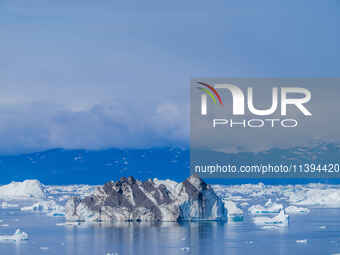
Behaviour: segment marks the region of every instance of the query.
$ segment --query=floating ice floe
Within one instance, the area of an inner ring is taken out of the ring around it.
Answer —
[[[285,211],[288,214],[306,214],[310,213],[310,210],[307,208],[292,206],[290,206],[286,208]]]
[[[183,251],[188,252],[190,251],[190,248],[188,247],[184,247],[180,249]]]
[[[65,217],[65,212],[63,211],[53,211],[47,214],[48,216],[59,217]]]
[[[58,205],[55,201],[51,200],[47,201],[42,201],[35,203],[31,206],[22,207],[21,210],[22,211],[35,211],[46,212],[50,212],[51,216],[54,216],[53,213],[58,214],[63,214],[64,216],[64,207],[60,205]]]
[[[309,241],[307,239],[303,239],[301,240],[296,240],[296,243],[303,244],[305,244]]]
[[[23,232],[19,229],[17,229],[13,235],[0,235],[0,241],[16,241],[27,240],[28,238],[28,234],[24,232]]]
[[[249,206],[249,203],[247,202],[243,202],[239,205],[243,208]]]
[[[282,228],[280,226],[272,225],[265,225],[261,227],[262,229],[267,230],[278,230]]]
[[[237,206],[233,201],[227,200],[229,201],[224,200],[224,205],[227,210],[228,214],[228,219],[235,222],[238,221],[243,221],[243,211],[239,208]]]
[[[288,215],[285,214],[284,210],[281,210],[279,214],[277,216],[273,217],[254,217],[253,220],[255,224],[260,225],[282,225],[284,226],[288,224]]]
[[[5,202],[2,202],[1,207],[4,208],[16,208],[20,205],[16,204],[11,204],[7,202],[3,201]]]
[[[273,203],[271,199],[269,199],[264,206],[260,205],[255,205],[251,206],[248,210],[250,213],[254,215],[259,214],[275,214],[280,212],[283,208],[282,204]]]
[[[76,226],[80,225],[80,222],[65,222],[61,223],[56,223],[56,226]]]

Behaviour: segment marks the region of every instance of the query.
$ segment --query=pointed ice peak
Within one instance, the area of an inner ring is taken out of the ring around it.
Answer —
[[[198,190],[206,189],[208,185],[196,174],[195,174],[191,175],[191,176],[187,178],[185,182],[189,182],[192,185]]]

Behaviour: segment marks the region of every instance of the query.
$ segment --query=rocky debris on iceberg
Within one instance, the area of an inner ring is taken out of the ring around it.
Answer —
[[[280,212],[283,208],[282,204],[273,203],[271,199],[269,199],[264,206],[260,205],[255,205],[251,206],[248,210],[251,214],[255,215],[260,214],[273,214],[280,213]]]
[[[277,225],[284,226],[288,225],[288,222],[289,216],[285,214],[284,210],[281,210],[279,214],[274,217],[254,217],[253,220],[255,224],[260,225]]]
[[[18,241],[27,240],[28,238],[28,234],[24,232],[23,232],[19,229],[17,229],[13,235],[0,235],[0,241]]]
[[[290,206],[286,208],[285,211],[288,214],[306,214],[310,213],[310,209],[306,208],[293,206]]]
[[[96,189],[93,195],[82,198],[73,198],[68,201],[65,207],[66,213],[66,220],[71,221],[109,221],[113,222],[118,221],[182,221],[209,220],[222,221],[227,219],[227,211],[221,199],[215,193],[211,186],[207,184],[196,175],[192,175],[182,183],[178,183],[171,181],[160,181],[156,179],[143,182],[134,179],[133,177],[123,178],[115,182],[111,181]]]
[[[0,186],[0,198],[4,200],[13,199],[19,199],[17,200],[30,198],[31,199],[45,199],[46,197],[45,187],[37,180],[26,180],[22,182],[10,182],[12,183],[6,185]]]
[[[238,221],[243,221],[243,213],[242,209],[238,208],[235,202],[234,202],[230,200],[223,200],[225,208],[227,209],[228,213],[228,219],[235,222]]]

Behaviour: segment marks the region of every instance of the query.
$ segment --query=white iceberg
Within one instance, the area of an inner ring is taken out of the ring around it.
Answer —
[[[237,206],[233,201],[228,200],[224,200],[224,207],[227,209],[228,219],[232,221],[243,221],[243,211],[239,208]]]
[[[340,191],[339,186],[335,187],[331,186],[320,185],[318,186],[308,185],[307,187],[303,187],[300,191],[292,192],[289,197],[289,202],[292,204],[306,206],[306,205],[313,206],[319,206],[327,208],[340,208]]]
[[[47,212],[51,212],[51,211],[63,213],[64,211],[64,207],[59,205],[54,201],[53,200],[49,200],[47,201],[42,201],[35,203],[31,206],[22,207],[20,210],[23,211],[34,211]]]
[[[249,206],[249,203],[247,202],[243,202],[239,205],[244,208],[245,207]]]
[[[279,213],[283,208],[282,204],[273,203],[271,199],[269,199],[265,204],[264,206],[260,205],[255,205],[251,206],[248,210],[250,213],[254,215],[259,214],[272,214]]]
[[[80,222],[65,222],[61,223],[56,223],[56,226],[76,226],[80,225]]]
[[[0,198],[4,200],[21,199],[33,198],[34,199],[42,199],[46,198],[46,192],[44,186],[37,180],[26,180],[22,182],[10,182],[12,183],[6,185],[0,186]]]
[[[277,216],[273,217],[254,217],[253,220],[255,224],[260,225],[275,225],[286,226],[288,223],[288,215],[285,214],[284,210],[281,210],[279,214]]]
[[[301,240],[296,240],[296,243],[303,244],[305,244],[309,241],[307,239],[303,239]]]
[[[310,213],[310,210],[307,208],[292,206],[290,206],[286,208],[285,211],[288,214],[306,214]]]
[[[27,240],[28,238],[28,234],[24,232],[23,232],[19,229],[17,229],[13,235],[0,235],[0,240],[5,241],[18,241]]]

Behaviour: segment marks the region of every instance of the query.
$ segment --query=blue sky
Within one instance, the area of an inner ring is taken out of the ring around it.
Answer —
[[[198,77],[339,77],[339,31],[339,1],[168,1],[127,1],[121,4],[114,1],[58,1],[36,0],[29,1],[1,0],[0,5],[0,57],[0,153],[16,153],[40,150],[57,147],[94,149],[112,147],[145,147],[165,145],[185,145],[188,140],[189,128],[188,115],[190,78]]]

